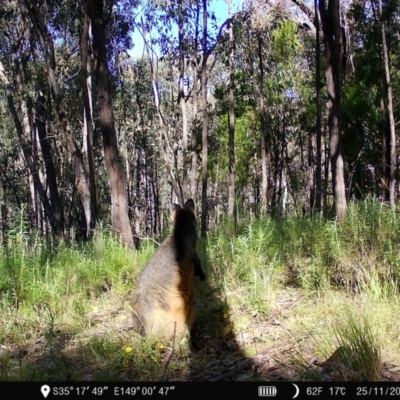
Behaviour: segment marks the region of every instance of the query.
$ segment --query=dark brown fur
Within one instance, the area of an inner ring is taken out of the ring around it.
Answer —
[[[194,202],[190,198],[181,209],[180,205],[173,204],[174,222],[174,229],[158,249],[140,275],[137,287],[134,293],[132,302],[133,312],[134,329],[141,334],[169,338],[173,336],[176,322],[176,336],[182,336],[189,333],[194,321],[195,313],[195,295],[193,285],[193,276],[198,275],[202,281],[206,277],[201,267],[201,263],[196,251],[197,241],[197,226],[194,213]]]

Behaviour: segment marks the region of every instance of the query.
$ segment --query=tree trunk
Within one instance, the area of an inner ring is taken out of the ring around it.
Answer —
[[[0,246],[3,246],[5,243],[6,232],[8,227],[6,201],[5,197],[6,195],[6,190],[7,188],[5,180],[0,180]],[[0,171],[2,172],[4,178],[7,167],[3,165],[3,167]]]
[[[46,182],[49,189],[50,201],[52,206],[55,222],[57,226],[57,232],[62,232],[64,225],[64,216],[61,201],[59,194],[57,182],[57,178],[53,161],[51,145],[47,134],[45,110],[44,104],[45,102],[45,97],[43,93],[43,87],[37,89],[37,98],[35,104],[35,110],[34,127],[39,140],[39,144],[44,162],[46,174]]]
[[[317,104],[316,127],[316,186],[315,203],[315,207],[317,211],[321,211],[322,207],[322,140],[321,117],[321,87],[320,64],[320,27],[318,11],[317,0],[314,0],[315,21],[316,35],[316,98]]]
[[[259,101],[261,129],[260,136],[261,134],[261,152],[262,172],[261,195],[262,207],[261,211],[264,216],[267,210],[268,194],[268,181],[267,168],[269,147],[268,149],[266,139],[267,133],[265,109],[264,92],[264,80],[263,69],[262,46],[263,46],[262,39],[260,35],[258,35],[258,57],[260,74],[259,87]]]
[[[92,108],[92,90],[91,65],[89,55],[90,31],[90,17],[85,13],[81,45],[81,66],[82,86],[84,109],[83,142],[83,157],[85,164],[86,173],[89,178],[90,187],[91,209],[91,217],[86,222],[92,231],[95,227],[98,209],[98,201],[94,159],[93,146],[93,131]]]
[[[208,181],[207,177],[208,173],[208,120],[207,99],[207,61],[208,57],[207,42],[208,31],[207,22],[207,0],[203,0],[203,54],[201,75],[202,95],[202,118],[203,116],[202,125],[202,194],[201,198],[202,204],[201,211],[202,209],[201,220],[201,236],[205,238],[207,227],[208,206],[207,191],[207,187]]]
[[[340,80],[340,72],[343,48],[343,44],[340,20],[340,0],[328,0],[328,7],[326,9],[325,0],[320,0],[319,5],[324,36],[326,64],[326,71],[328,94],[328,100],[329,120],[328,120],[330,140],[330,154],[332,173],[332,184],[334,197],[336,218],[340,221],[345,217],[347,207],[347,203],[345,193],[345,187],[344,166],[342,137],[340,129],[341,119],[341,103]]]
[[[131,226],[129,220],[126,187],[126,180],[122,166],[118,149],[112,105],[111,90],[111,85],[107,62],[105,34],[105,23],[107,22],[102,19],[103,15],[103,1],[86,0],[86,11],[89,15],[92,23],[93,41],[93,50],[95,62],[95,73],[97,80],[98,100],[100,111],[100,128],[102,135],[105,161],[111,192],[111,213],[113,230],[121,236],[124,244],[133,249],[134,243]]]
[[[229,160],[228,163],[228,216],[234,217],[235,231],[236,229],[235,197],[235,107],[234,88],[235,84],[234,65],[234,46],[233,27],[233,23],[231,20],[228,27],[229,31],[229,38],[230,50],[229,63],[230,73],[229,96],[229,130],[228,153]],[[231,17],[231,1],[229,1],[229,17]]]
[[[386,26],[382,10],[382,0],[379,0],[379,12],[381,23],[382,44],[383,52],[383,56],[385,76],[385,80],[387,92],[387,109],[389,118],[390,136],[390,153],[389,151],[390,162],[389,194],[390,202],[391,206],[394,207],[396,198],[395,194],[395,186],[396,182],[395,178],[396,156],[396,136],[394,115],[393,108],[393,97],[390,73],[389,58],[388,49],[386,39]]]
[[[191,197],[197,201],[197,157],[198,157],[197,150],[197,135],[198,113],[198,94],[197,90],[198,74],[198,61],[197,59],[198,55],[197,51],[198,47],[199,25],[200,7],[200,2],[196,2],[196,13],[195,34],[194,43],[193,64],[193,92],[192,115],[193,113],[192,122],[191,152],[191,159],[192,163],[191,168],[191,181],[190,185],[191,189]]]
[[[385,92],[384,77],[382,77],[380,83],[380,103],[382,123],[382,167],[381,190],[382,202],[387,202],[390,198],[390,194],[389,190],[390,184],[390,168],[388,163],[389,155],[389,150],[388,141],[389,143],[387,124],[387,108],[385,102]]]
[[[158,235],[160,235],[162,231],[160,209],[159,188],[158,171],[153,165],[152,172],[153,176],[152,183],[152,188],[154,203],[154,217],[153,234]]]
[[[183,203],[187,200],[188,189],[187,166],[188,138],[188,131],[187,112],[185,95],[184,90],[185,57],[184,48],[184,22],[182,0],[178,0],[178,27],[180,65],[179,66],[179,80],[178,103],[180,105],[182,118],[182,191]]]

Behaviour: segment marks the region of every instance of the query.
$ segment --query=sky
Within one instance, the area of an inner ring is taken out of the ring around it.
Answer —
[[[217,21],[217,25],[221,26],[224,21],[228,18],[228,5],[227,0],[212,0],[208,8],[209,12],[214,12]],[[128,51],[129,55],[134,58],[138,58],[142,57],[144,45],[142,37],[140,33],[136,30],[132,35],[132,39],[134,44],[134,48]],[[237,11],[243,0],[232,0],[232,4],[233,12]],[[137,17],[140,18],[140,13]]]

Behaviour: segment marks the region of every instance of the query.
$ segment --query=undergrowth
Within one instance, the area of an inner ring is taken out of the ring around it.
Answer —
[[[211,319],[218,315],[222,323],[204,336],[236,337],[244,355],[259,353],[264,346],[278,346],[281,333],[273,331],[285,320],[285,329],[295,335],[314,337],[313,343],[303,347],[295,345],[286,360],[289,366],[291,360],[297,376],[307,370],[313,378],[325,379],[325,371],[300,362],[292,354],[302,354],[300,360],[313,350],[323,360],[336,349],[342,349],[338,370],[343,376],[329,374],[337,379],[378,380],[382,355],[398,353],[399,323],[390,321],[399,310],[398,294],[400,267],[400,223],[399,212],[372,199],[350,204],[345,222],[340,223],[317,216],[307,218],[291,217],[281,220],[255,217],[249,214],[239,221],[235,232],[230,221],[220,223],[199,245],[199,252],[207,278],[207,284],[199,284],[198,330],[205,330]],[[129,314],[129,301],[138,276],[157,247],[153,240],[143,240],[138,251],[129,251],[107,230],[99,228],[89,242],[83,244],[72,241],[47,242],[28,227],[22,216],[14,229],[9,232],[7,244],[0,248],[0,342],[7,350],[0,353],[0,380],[116,379],[159,380],[169,354],[166,348],[137,337],[128,331],[106,328],[100,333],[94,331],[93,320],[87,316],[115,308]],[[169,374],[175,379],[186,379],[190,355],[182,349],[169,363]],[[352,308],[351,317],[338,322],[334,315],[345,306]],[[201,368],[207,363],[197,358],[196,367]],[[250,334],[256,337],[251,343],[246,339]],[[265,332],[259,330],[274,321]],[[400,361],[392,355],[391,362]]]

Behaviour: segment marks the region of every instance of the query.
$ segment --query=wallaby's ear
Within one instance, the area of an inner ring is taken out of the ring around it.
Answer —
[[[181,205],[176,204],[172,204],[171,207],[171,220],[175,220],[176,213],[181,210],[183,209],[179,206]]]
[[[188,199],[184,205],[184,208],[188,208],[194,211],[195,205],[194,206],[194,201],[192,199]]]

